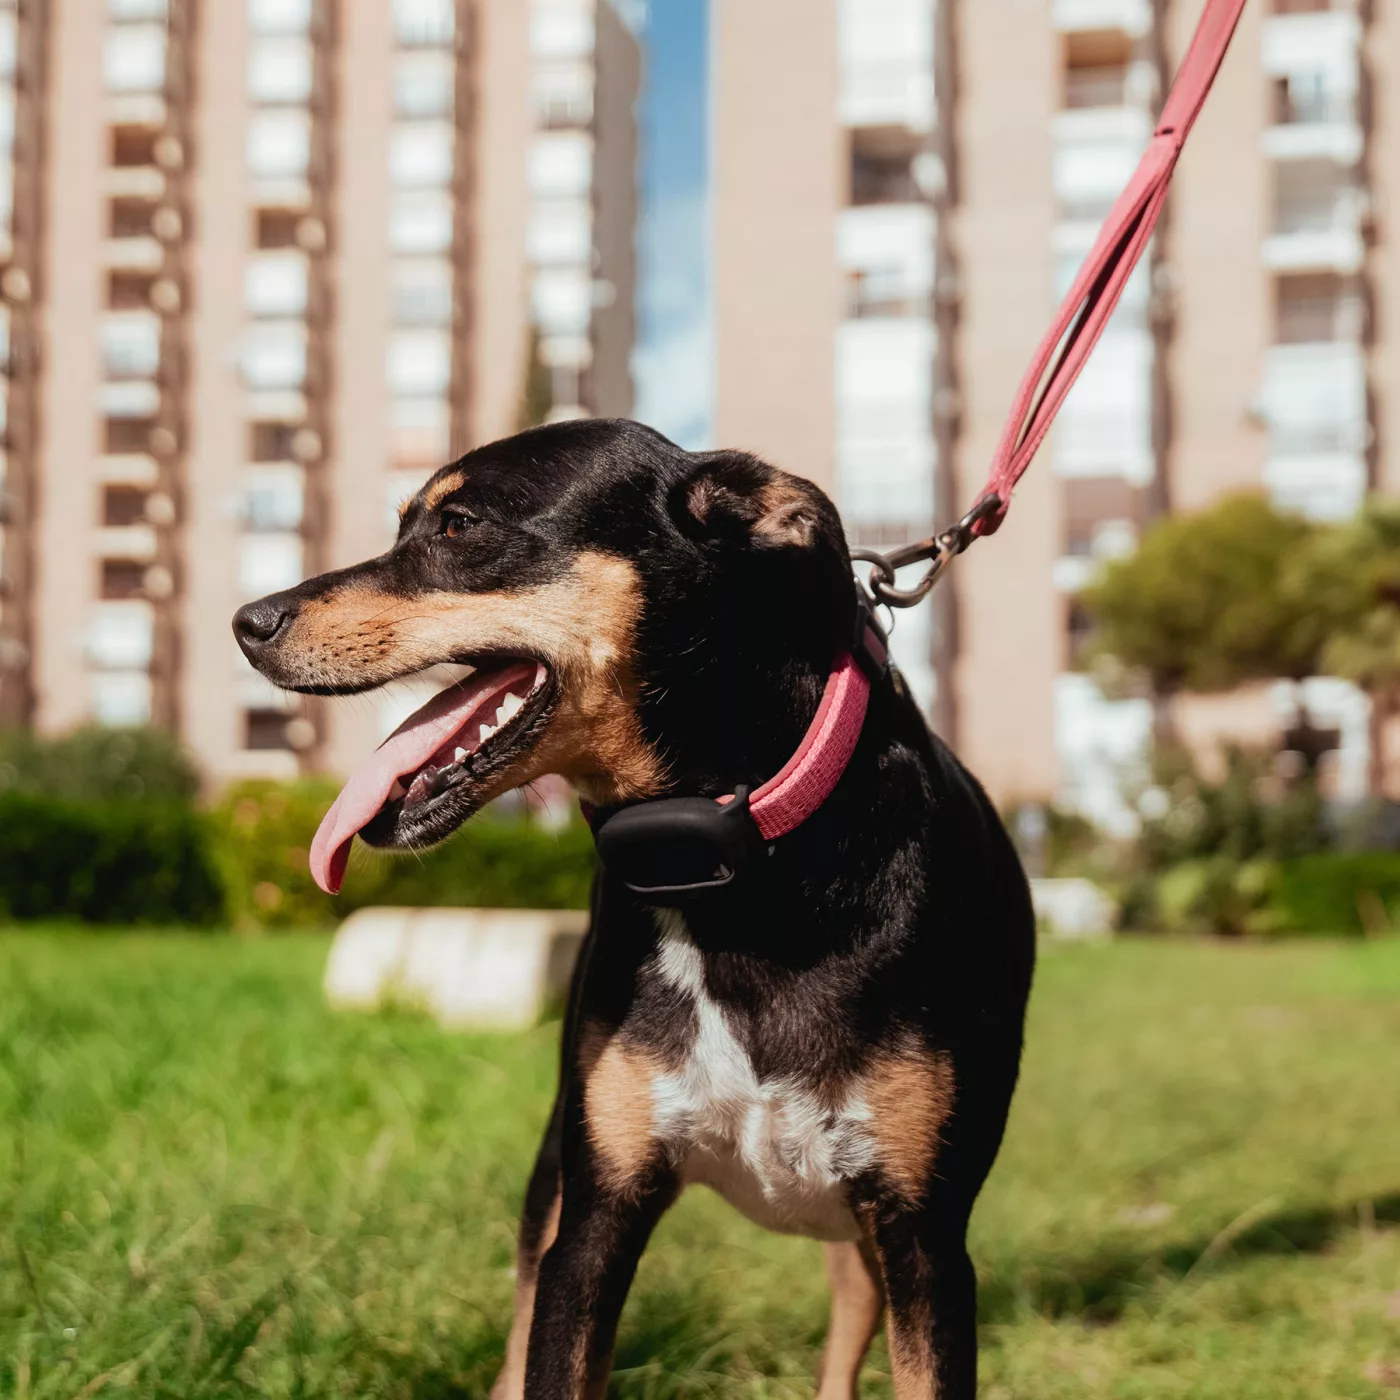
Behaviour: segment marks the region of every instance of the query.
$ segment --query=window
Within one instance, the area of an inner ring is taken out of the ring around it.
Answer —
[[[251,460],[258,463],[293,461],[293,441],[298,430],[295,424],[262,421],[250,424],[250,443],[249,448]]]
[[[257,533],[296,532],[302,523],[304,477],[301,468],[285,466],[250,467],[245,473],[242,513],[245,529]]]
[[[167,13],[166,0],[107,0],[106,6],[108,18],[119,23],[144,20],[165,21]]]
[[[150,606],[143,601],[100,602],[88,639],[87,651],[89,660],[95,665],[109,670],[139,670],[149,666],[152,647],[152,618]]]
[[[922,316],[928,314],[927,296],[916,295],[911,288],[908,271],[903,265],[891,265],[886,267],[872,267],[851,272],[848,276],[848,315],[854,318],[877,317]]]
[[[104,453],[112,454],[146,453],[149,449],[150,437],[155,425],[150,419],[132,418],[107,418],[104,424]]]
[[[246,140],[247,167],[254,177],[267,179],[300,177],[305,175],[309,162],[310,140],[310,119],[307,113],[300,111],[255,112],[249,119]]]
[[[590,265],[593,248],[593,234],[589,204],[580,200],[548,200],[537,202],[531,214],[528,232],[528,248],[531,261],[538,266],[554,264]]]
[[[310,97],[312,85],[312,50],[309,42],[301,38],[271,38],[256,40],[250,50],[247,63],[247,91],[252,102],[268,104],[294,104],[306,102]]]
[[[134,310],[108,315],[102,323],[101,334],[104,369],[106,377],[111,380],[153,378],[158,369],[160,361],[160,320],[152,311]]]
[[[1275,344],[1290,344],[1325,342],[1343,338],[1344,321],[1343,280],[1333,273],[1279,277],[1275,285]]]
[[[265,534],[250,533],[242,537],[240,551],[239,588],[244,596],[254,598],[291,587],[302,579],[302,542],[296,534]]]
[[[107,31],[103,49],[103,76],[106,90],[118,93],[148,91],[159,91],[164,85],[165,51],[165,33],[163,27],[154,25],[125,25]]]
[[[1274,163],[1276,184],[1275,189],[1274,232],[1284,234],[1329,232],[1342,225],[1349,203],[1349,178],[1337,164],[1329,160],[1299,160]]]
[[[105,559],[100,564],[100,598],[110,601],[124,601],[142,598],[145,566],[141,561],[125,559]]]
[[[538,58],[581,58],[591,54],[595,46],[595,22],[589,6],[577,4],[537,4],[532,6],[530,42],[533,55]]]
[[[397,260],[391,266],[391,274],[394,322],[399,325],[421,325],[446,326],[451,323],[453,306],[453,281],[451,265],[443,259],[422,259],[413,261]]]
[[[94,717],[101,724],[115,727],[148,724],[151,714],[151,684],[149,676],[140,672],[130,672],[122,674],[108,674],[92,676],[91,691]]]
[[[449,451],[450,425],[448,407],[444,399],[429,397],[391,399],[390,413],[391,453],[396,465],[404,468],[413,466],[422,467],[422,475],[440,465],[447,457]]]
[[[247,0],[248,27],[257,35],[280,35],[305,33],[310,26],[311,14],[311,0]]]
[[[284,712],[272,709],[249,709],[244,713],[244,749],[251,751],[289,751],[293,748],[288,738],[289,716]]]
[[[1067,109],[1122,107],[1129,101],[1129,76],[1133,53],[1133,40],[1123,30],[1096,30],[1070,33],[1066,36],[1063,105]]]
[[[1274,79],[1274,121],[1280,124],[1308,124],[1354,121],[1356,115],[1354,99],[1350,93],[1339,89],[1332,74],[1321,70],[1304,70]]]
[[[908,137],[902,133],[896,138],[881,130],[859,129],[852,132],[850,202],[855,205],[883,203],[908,203],[920,201],[922,197],[913,176],[913,158],[917,153]]]
[[[396,253],[420,253],[427,254],[445,252],[451,248],[453,233],[453,207],[451,199],[444,191],[422,191],[396,194],[393,198],[390,213],[390,247]]]
[[[260,250],[297,247],[297,229],[301,215],[294,210],[264,209],[257,212],[255,243]]]
[[[454,108],[455,86],[455,68],[452,54],[422,51],[400,54],[395,58],[393,72],[395,114],[401,117],[416,118],[451,118]]]
[[[386,375],[391,392],[396,395],[411,396],[445,393],[449,385],[451,369],[451,340],[448,334],[435,330],[396,331],[391,335],[386,358]]]
[[[147,492],[142,488],[123,485],[109,485],[104,488],[102,500],[102,524],[109,527],[127,527],[144,523]]]
[[[453,171],[453,149],[452,128],[446,124],[422,122],[401,126],[392,133],[389,162],[391,181],[398,188],[416,188],[449,185]]]
[[[107,304],[111,310],[147,309],[150,304],[150,294],[153,278],[146,274],[123,271],[114,271],[109,275]]]
[[[455,21],[453,0],[392,0],[395,35],[399,44],[405,47],[449,47],[454,43]]]
[[[245,334],[241,364],[246,383],[255,390],[268,390],[298,388],[304,383],[306,369],[307,333],[303,322],[267,323],[251,327]]]
[[[277,252],[250,259],[245,269],[245,306],[249,313],[258,317],[288,317],[304,314],[307,302],[307,260],[300,252]]]
[[[156,130],[144,127],[119,126],[111,129],[111,164],[119,168],[151,166],[155,164],[154,148],[158,134]]]
[[[586,132],[559,131],[537,137],[531,147],[529,158],[530,189],[536,196],[563,198],[587,198],[592,187],[592,141]]]
[[[592,122],[594,97],[592,72],[588,65],[575,63],[537,66],[533,84],[533,96],[537,125],[546,129],[588,126]]]
[[[109,233],[115,238],[151,236],[153,217],[157,206],[146,200],[121,198],[112,200],[109,209]]]
[[[592,316],[592,285],[590,276],[586,272],[569,269],[550,269],[539,272],[535,277],[532,292],[532,306],[535,318],[544,333],[554,335],[586,335]]]

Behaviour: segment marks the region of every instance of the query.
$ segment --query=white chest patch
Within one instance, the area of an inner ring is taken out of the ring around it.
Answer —
[[[707,994],[702,956],[690,938],[681,917],[669,911],[657,917],[663,939],[653,967],[655,974],[693,1000],[699,1031],[682,1068],[654,1079],[654,1126],[685,1181],[707,1184],[754,1222],[779,1232],[803,1234],[830,1241],[856,1239],[859,1230],[845,1198],[844,1181],[870,1166],[874,1155],[868,1106],[855,1094],[833,1111],[808,1088],[790,1077],[760,1081],[748,1056],[728,1025],[724,1010]]]

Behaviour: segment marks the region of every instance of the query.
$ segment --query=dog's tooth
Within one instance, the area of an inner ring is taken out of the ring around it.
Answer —
[[[508,692],[498,713],[498,718],[503,710],[506,719],[513,717],[520,709],[524,703],[522,699],[513,693]]]
[[[480,743],[484,743],[497,732],[496,727],[482,725],[480,729],[479,738]]]
[[[497,728],[507,722],[510,717],[503,703],[497,710],[495,715]]]
[[[455,747],[453,756],[454,762],[459,763],[463,762],[467,756],[465,749],[461,747]]]

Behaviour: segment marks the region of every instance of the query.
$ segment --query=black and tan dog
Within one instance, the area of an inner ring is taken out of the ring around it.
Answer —
[[[603,874],[565,1028],[559,1094],[525,1201],[515,1321],[496,1395],[544,1400],[602,1396],[623,1301],[653,1226],[688,1183],[706,1183],[759,1224],[824,1240],[834,1297],[821,1400],[853,1396],[860,1362],[887,1306],[897,1395],[967,1397],[976,1391],[975,1281],[964,1238],[974,1201],[997,1152],[1017,1075],[1035,937],[1026,883],[1005,831],[981,790],[929,730],[894,671],[875,680],[857,747],[826,802],[731,884],[678,907],[659,908]],[[475,665],[469,682],[432,702],[353,777],[324,829],[316,858],[323,883],[336,886],[351,836],[391,849],[439,841],[499,793],[546,773],[563,773],[587,802],[605,808],[674,795],[720,796],[773,777],[797,750],[853,628],[857,600],[838,514],[817,488],[739,453],[688,454],[635,423],[593,422],[540,429],[478,450],[436,474],[407,506],[390,552],[244,607],[234,629],[252,664],[280,686],[317,694],[354,694],[443,661]]]

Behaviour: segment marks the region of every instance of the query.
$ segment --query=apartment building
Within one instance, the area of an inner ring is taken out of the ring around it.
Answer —
[[[535,11],[512,0],[229,0],[13,0],[0,14],[0,99],[14,115],[0,186],[0,287],[8,338],[0,655],[0,699],[5,719],[57,731],[85,721],[160,724],[179,732],[214,779],[345,768],[394,723],[411,696],[351,708],[284,697],[251,672],[232,643],[227,622],[239,602],[377,552],[392,539],[398,503],[450,457],[520,426],[535,346],[555,364],[545,416],[630,407],[632,169],[636,147],[631,98],[573,107],[562,124],[558,73],[566,66],[581,93],[606,60],[620,94],[638,90],[638,45],[604,0],[541,0]],[[573,164],[562,172],[575,210],[566,345],[558,309],[559,248],[542,235],[562,176],[539,149],[556,132],[574,139]]]
[[[1037,341],[1149,139],[1159,105],[1201,11],[1197,0],[831,0],[818,5],[713,0],[716,440],[754,448],[833,489],[855,541],[890,544],[921,536],[977,498],[1012,396]],[[1145,699],[1110,699],[1072,665],[1085,626],[1074,597],[1103,561],[1131,550],[1144,527],[1163,511],[1198,508],[1228,489],[1265,489],[1284,507],[1329,520],[1353,514],[1369,490],[1400,486],[1400,450],[1387,430],[1387,402],[1400,388],[1391,322],[1400,288],[1400,249],[1389,226],[1400,124],[1386,92],[1400,62],[1397,22],[1357,0],[1264,0],[1251,6],[1185,158],[1158,235],[995,541],[969,552],[940,588],[943,616],[925,608],[898,615],[894,648],[931,713],[1001,800],[1058,798],[1110,824],[1125,818],[1121,795],[1147,749],[1152,709]],[[1288,688],[1183,704],[1182,727],[1204,744],[1227,734],[1262,740],[1287,720]],[[1357,793],[1366,773],[1366,702],[1347,686],[1309,682],[1312,709],[1339,731],[1338,790]]]

